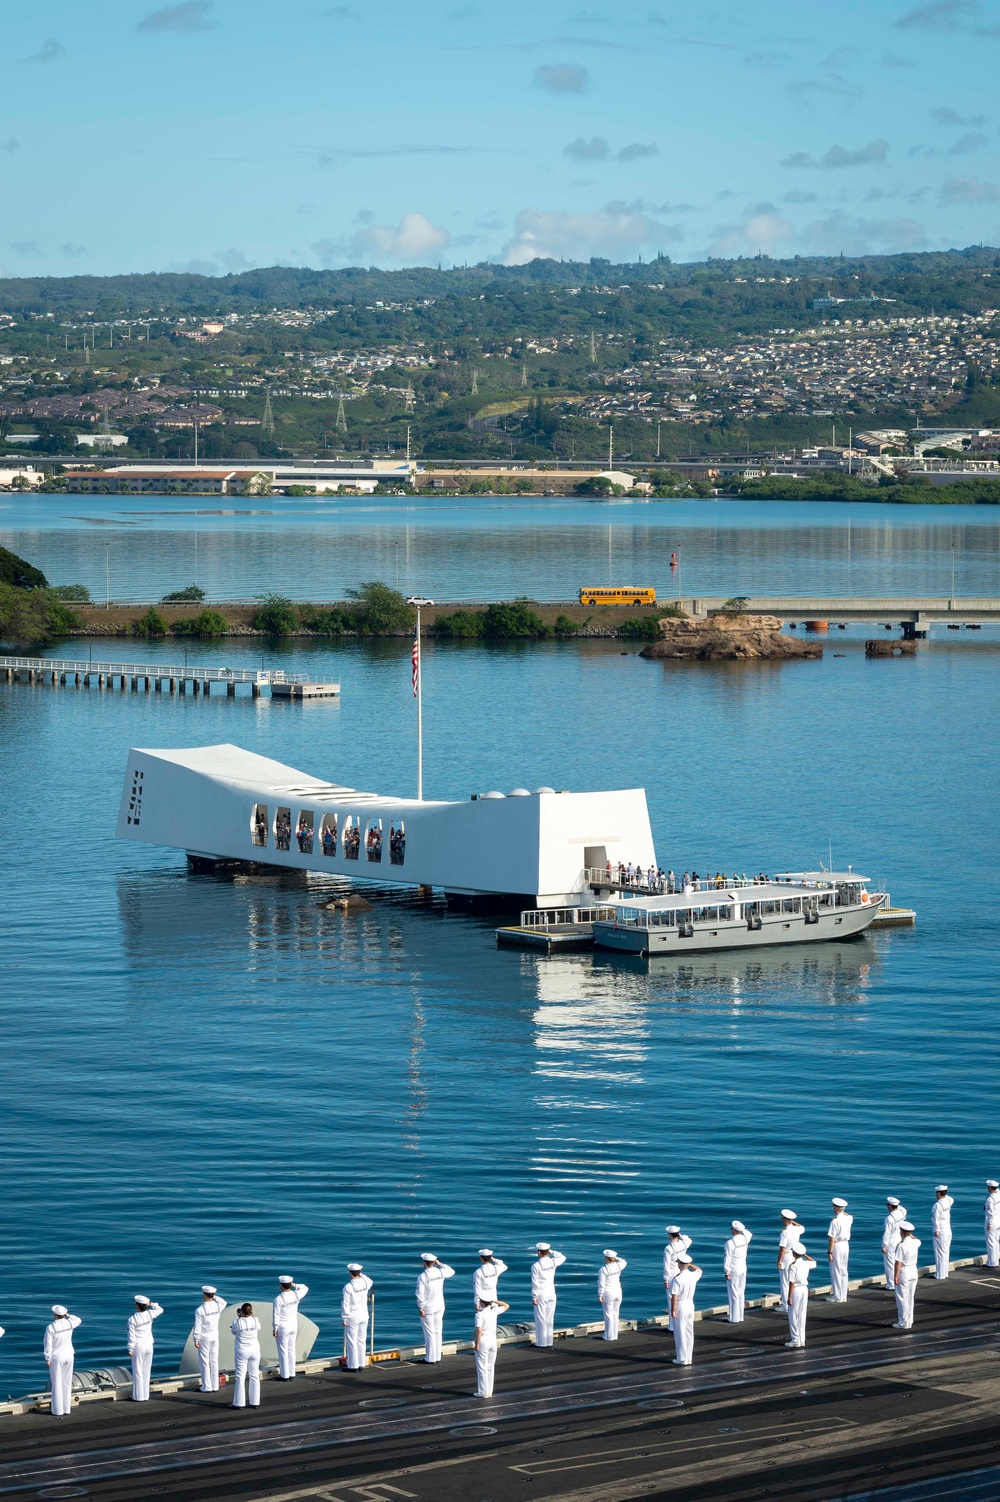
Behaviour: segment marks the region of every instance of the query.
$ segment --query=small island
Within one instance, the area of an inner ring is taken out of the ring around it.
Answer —
[[[775,616],[751,616],[735,613],[716,613],[705,620],[664,616],[659,622],[660,636],[644,648],[640,655],[652,659],[681,659],[702,661],[815,659],[823,656],[822,644],[808,639],[798,639],[781,633],[782,621]]]

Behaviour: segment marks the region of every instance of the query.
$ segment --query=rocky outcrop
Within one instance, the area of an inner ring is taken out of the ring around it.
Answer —
[[[782,621],[775,617],[718,614],[702,621],[688,619],[664,618],[659,621],[660,639],[650,643],[640,655],[653,659],[683,659],[703,661],[739,660],[777,660],[822,657],[823,647],[813,640],[796,638],[781,634]]]

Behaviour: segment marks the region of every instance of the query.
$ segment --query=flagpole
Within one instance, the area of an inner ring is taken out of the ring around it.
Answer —
[[[417,801],[423,801],[422,756],[422,657],[421,634],[421,607],[432,606],[435,602],[427,598],[414,596],[407,599],[407,603],[416,608],[416,618],[415,635],[413,650],[413,683],[414,693],[417,700]]]

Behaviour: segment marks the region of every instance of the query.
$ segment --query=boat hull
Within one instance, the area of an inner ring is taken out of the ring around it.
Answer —
[[[692,937],[683,938],[676,927],[633,928],[604,921],[594,923],[594,943],[598,948],[642,955],[679,955],[816,942],[857,936],[869,928],[881,904],[874,896],[870,902],[820,913],[818,922],[807,923],[803,914],[777,914],[763,917],[760,929],[750,930],[744,920],[694,926]]]

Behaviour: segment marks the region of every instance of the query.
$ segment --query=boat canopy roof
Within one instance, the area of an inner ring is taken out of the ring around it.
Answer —
[[[841,883],[867,884],[872,878],[851,871],[843,872],[821,870],[814,871],[775,873],[774,882],[785,884],[792,883],[804,886],[831,886]]]
[[[646,911],[666,911],[729,905],[735,903],[744,904],[770,900],[777,901],[797,895],[807,896],[814,895],[817,887],[790,883],[773,883],[749,885],[735,888],[726,887],[718,888],[712,887],[690,892],[650,896],[637,894],[620,896],[608,905]]]

